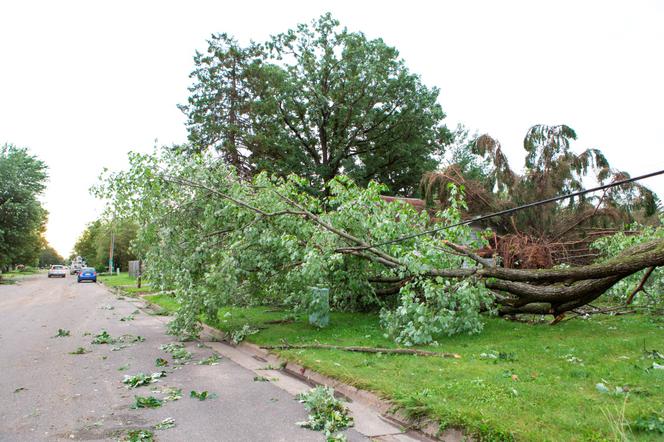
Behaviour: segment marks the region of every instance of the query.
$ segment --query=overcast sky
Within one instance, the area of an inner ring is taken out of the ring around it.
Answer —
[[[0,1],[0,141],[27,147],[50,166],[50,182],[44,200],[50,215],[46,237],[62,255],[68,255],[78,235],[103,209],[88,192],[104,166],[114,169],[124,168],[128,150],[149,151],[155,145],[185,142],[184,117],[175,105],[186,102],[195,49],[204,50],[210,33],[225,32],[235,35],[242,43],[262,40],[329,11],[352,31],[362,31],[371,38],[380,37],[399,50],[412,71],[420,74],[427,85],[440,87],[440,101],[451,127],[461,122],[472,130],[498,137],[514,165],[523,165],[522,140],[529,126],[538,123],[571,125],[579,136],[574,149],[601,148],[613,165],[635,176],[664,167],[664,143],[660,137],[664,119],[664,2],[652,1],[521,1],[295,1],[235,2],[209,1],[56,1],[20,1]],[[643,182],[664,196],[664,177]]]

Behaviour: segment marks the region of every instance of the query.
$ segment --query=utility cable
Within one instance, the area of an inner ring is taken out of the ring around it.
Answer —
[[[448,229],[484,220],[498,216],[507,215],[521,210],[559,201],[561,200],[583,195],[637,181],[664,174],[664,169],[658,171],[635,177],[617,181],[607,184],[555,197],[530,203],[516,207],[484,215],[479,216],[463,221],[437,228],[404,236],[383,242],[360,247],[353,247],[353,249],[360,250],[375,248],[400,242],[426,235],[433,234]]]

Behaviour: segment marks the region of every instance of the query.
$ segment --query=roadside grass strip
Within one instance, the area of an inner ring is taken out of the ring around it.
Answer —
[[[372,391],[389,400],[415,421],[425,419],[439,424],[441,429],[460,428],[469,436],[486,440],[619,440],[623,431],[631,441],[662,441],[664,414],[664,363],[664,318],[640,314],[624,315],[600,315],[564,321],[553,327],[533,316],[533,324],[486,317],[484,332],[476,335],[437,336],[437,345],[408,347],[414,349],[459,354],[460,358],[443,358],[309,348],[273,351],[281,358],[358,388]],[[319,329],[309,324],[304,316],[291,322],[269,323],[282,320],[286,312],[267,307],[221,308],[215,318],[200,317],[203,322],[226,333],[241,329],[246,324],[260,331],[245,338],[258,346],[325,344],[381,348],[398,348],[380,326],[378,315],[332,312],[329,327]],[[178,306],[172,297],[161,306],[174,312]],[[147,297],[153,302],[160,303],[159,298]]]

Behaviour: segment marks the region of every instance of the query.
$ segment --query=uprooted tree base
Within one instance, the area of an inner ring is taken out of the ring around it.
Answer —
[[[426,276],[434,277],[438,276],[452,278],[476,277],[484,280],[485,286],[493,292],[500,307],[498,311],[500,315],[532,314],[553,315],[559,321],[564,313],[578,308],[595,300],[620,280],[644,269],[651,269],[664,264],[664,240],[657,240],[632,247],[619,255],[602,263],[578,267],[561,269],[511,269],[499,267],[456,244],[449,243],[445,244],[456,252],[465,254],[476,263],[477,267],[470,269],[448,269],[431,270]],[[389,280],[391,287],[399,287],[406,279]]]

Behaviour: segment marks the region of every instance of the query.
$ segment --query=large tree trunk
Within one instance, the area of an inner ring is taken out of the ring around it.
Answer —
[[[478,269],[478,274],[485,278],[486,287],[498,293],[497,301],[501,306],[499,314],[535,313],[540,314],[550,314],[557,316],[591,302],[596,299],[620,280],[644,269],[664,265],[664,240],[657,240],[630,248],[618,256],[602,263],[565,269],[525,270],[506,269],[495,267],[485,267]]]

